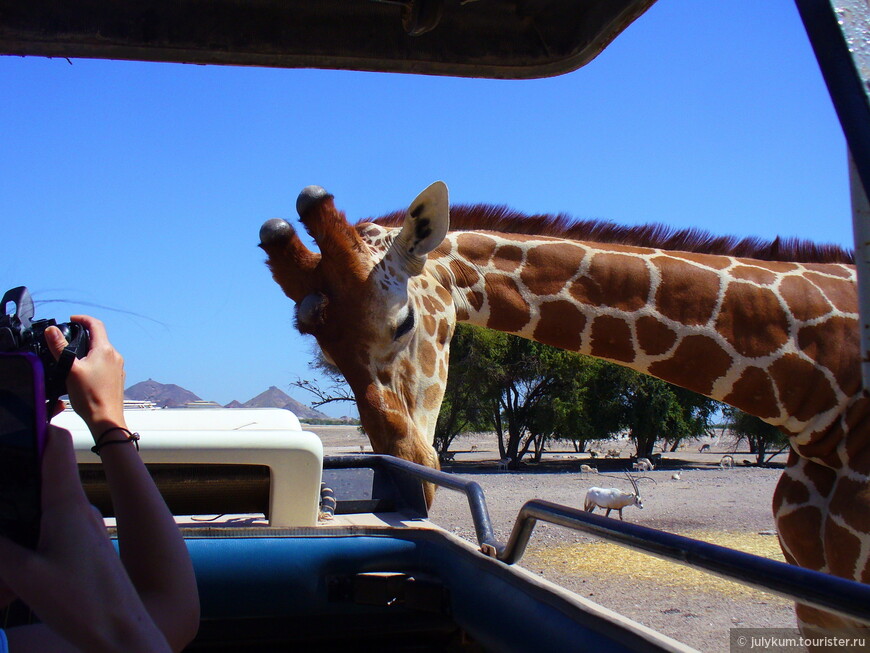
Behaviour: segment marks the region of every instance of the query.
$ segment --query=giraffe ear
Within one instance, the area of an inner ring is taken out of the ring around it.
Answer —
[[[394,250],[398,248],[401,260],[406,260],[409,274],[420,274],[426,259],[426,255],[440,245],[449,230],[449,205],[448,188],[444,182],[436,181],[420,193],[411,204],[406,213],[403,227],[393,246]]]

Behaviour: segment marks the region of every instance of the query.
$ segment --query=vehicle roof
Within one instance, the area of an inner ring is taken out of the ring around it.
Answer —
[[[133,3],[110,0],[88,0],[72,3],[49,0],[31,0],[25,3],[7,3],[0,17],[0,54],[263,66],[291,68],[326,68],[516,79],[550,76],[572,71],[590,61],[625,28],[652,5],[656,0],[351,0],[261,0],[257,2],[183,0],[167,3],[160,0],[143,0]]]

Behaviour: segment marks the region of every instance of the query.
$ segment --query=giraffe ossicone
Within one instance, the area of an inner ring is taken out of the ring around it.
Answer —
[[[725,402],[776,425],[789,435],[792,452],[773,499],[779,536],[785,556],[791,563],[870,583],[870,400],[863,395],[860,381],[857,294],[851,255],[837,248],[779,240],[769,243],[713,237],[695,230],[676,231],[657,226],[630,228],[544,216],[521,216],[499,206],[448,206],[447,186],[438,181],[423,191],[405,211],[351,225],[326,191],[308,192],[299,216],[321,252],[309,251],[292,228],[269,221],[260,234],[274,280],[297,305],[297,326],[311,335],[349,382],[373,449],[437,468],[432,438],[446,383],[450,339],[457,321],[484,326],[621,364]],[[829,626],[845,625],[835,617],[805,609],[798,614],[806,621]]]

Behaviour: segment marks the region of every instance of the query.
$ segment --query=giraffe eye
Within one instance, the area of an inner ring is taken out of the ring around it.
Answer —
[[[394,340],[397,340],[407,333],[413,328],[414,324],[414,314],[413,309],[409,309],[408,314],[401,324],[397,328],[394,335]]]

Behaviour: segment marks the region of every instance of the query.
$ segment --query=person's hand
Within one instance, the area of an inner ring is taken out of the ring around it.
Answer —
[[[108,428],[126,426],[123,413],[124,383],[125,378],[123,358],[110,343],[103,323],[91,316],[72,316],[71,321],[84,325],[90,335],[90,349],[85,357],[74,361],[67,378],[66,383],[72,407],[86,422],[95,437]],[[68,343],[57,327],[49,327],[45,331],[46,343],[57,360]]]
[[[166,641],[149,616],[108,537],[102,519],[88,502],[80,483],[71,436],[67,431],[49,425],[42,463],[41,531],[36,551],[24,548],[4,537],[0,537],[0,586],[4,585],[29,606],[52,630],[72,644],[88,651],[119,650],[167,650]]]

